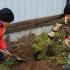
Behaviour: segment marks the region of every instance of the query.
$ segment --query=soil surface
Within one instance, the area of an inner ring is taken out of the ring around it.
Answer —
[[[19,62],[16,64],[10,66],[11,70],[66,70],[62,67],[64,66],[60,64],[57,64],[57,62],[51,62],[44,60],[38,61],[34,59],[34,52],[32,47],[21,47],[15,51],[11,52],[16,55],[17,55],[27,61],[25,62],[19,63]],[[17,61],[16,60],[16,62],[17,62]]]

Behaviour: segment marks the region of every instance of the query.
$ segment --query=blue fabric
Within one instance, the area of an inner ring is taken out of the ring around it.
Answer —
[[[5,62],[9,62],[10,60],[11,59],[7,58],[6,57]]]
[[[0,26],[3,27],[2,23],[0,23]]]
[[[6,51],[9,49],[7,48],[5,49],[3,50]]]
[[[11,59],[6,58],[5,60],[3,53],[0,52],[0,63],[7,62],[11,61],[9,60]]]
[[[70,53],[68,56],[68,62],[70,65]]]
[[[62,67],[68,70],[70,70],[70,64],[67,64]]]
[[[4,57],[3,53],[0,52],[0,61],[4,61],[5,60]]]
[[[5,60],[3,53],[0,52],[0,62],[2,61],[6,61]],[[9,49],[7,48],[5,49],[3,50],[5,51]],[[7,45],[7,44],[6,43],[6,45]]]

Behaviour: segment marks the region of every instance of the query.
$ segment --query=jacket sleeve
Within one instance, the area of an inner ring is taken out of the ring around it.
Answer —
[[[2,36],[3,32],[3,27],[0,27],[0,38]]]
[[[4,40],[3,35],[2,37],[3,31],[3,27],[0,27],[0,38],[1,36],[0,41],[0,49],[5,50],[7,49],[7,47]]]
[[[50,38],[54,38],[56,34],[56,31],[57,33],[62,26],[63,26],[64,22],[64,18],[63,18],[59,20],[54,24],[54,25],[51,30],[48,34],[48,35]]]
[[[3,37],[3,35],[0,40],[0,49],[1,49],[6,51],[8,49]]]

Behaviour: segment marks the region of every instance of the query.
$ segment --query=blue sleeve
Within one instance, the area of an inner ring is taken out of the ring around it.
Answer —
[[[8,50],[8,46],[6,42],[5,43],[7,47],[7,48],[4,49],[4,51]]]
[[[3,27],[2,23],[0,23],[0,26]]]

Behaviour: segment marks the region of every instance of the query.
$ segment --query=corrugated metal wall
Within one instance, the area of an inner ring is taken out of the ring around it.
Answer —
[[[0,9],[5,8],[3,7],[8,7],[9,8],[14,12],[15,18],[14,22],[17,21],[25,20],[37,18],[42,17],[53,15],[60,14],[62,13],[64,8],[66,4],[66,0],[0,0]]]

